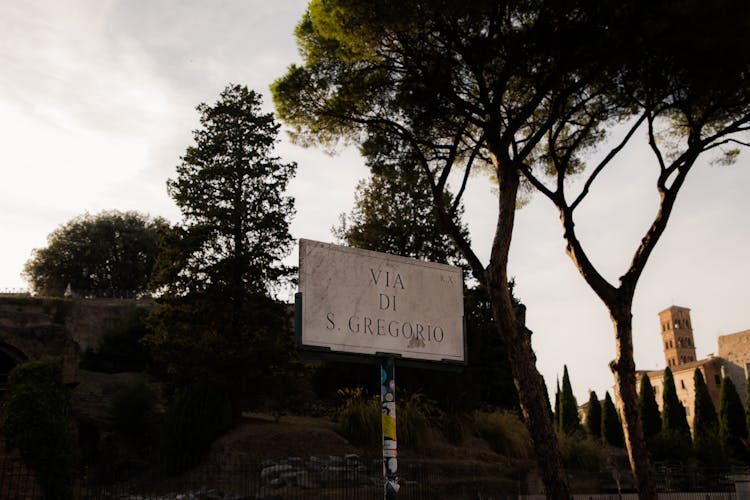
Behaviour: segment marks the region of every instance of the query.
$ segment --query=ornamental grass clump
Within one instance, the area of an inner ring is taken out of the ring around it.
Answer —
[[[381,434],[381,413],[378,398],[368,398],[360,387],[351,389],[347,388],[338,390],[337,393],[341,399],[341,403],[336,413],[336,420],[338,424],[338,432],[350,442],[355,445],[371,445],[375,446],[380,442]]]
[[[493,451],[510,458],[527,459],[532,457],[533,450],[530,436],[526,428],[516,414],[508,411],[496,411],[490,412],[478,411],[473,414],[476,434],[487,442]]]

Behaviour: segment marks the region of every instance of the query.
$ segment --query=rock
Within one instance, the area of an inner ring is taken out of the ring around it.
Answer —
[[[290,471],[294,469],[291,465],[274,465],[262,469],[260,474],[261,480],[265,481],[269,481],[274,479],[282,473]]]

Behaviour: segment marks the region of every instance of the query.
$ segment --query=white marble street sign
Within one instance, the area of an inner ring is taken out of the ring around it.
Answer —
[[[326,347],[336,352],[368,354],[382,353],[399,354],[405,358],[423,360],[463,362],[465,358],[463,324],[463,282],[461,270],[456,267],[302,239],[300,243],[300,288],[302,304],[301,341],[302,346]]]

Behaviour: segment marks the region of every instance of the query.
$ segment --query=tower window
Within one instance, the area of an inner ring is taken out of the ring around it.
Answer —
[[[682,389],[684,390],[686,389],[684,381],[685,380],[681,380],[680,383]]]
[[[714,376],[715,380],[715,384],[717,385],[721,385],[721,378],[719,374],[715,374]]]

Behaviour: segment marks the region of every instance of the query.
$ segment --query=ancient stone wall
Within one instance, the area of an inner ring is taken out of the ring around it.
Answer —
[[[726,361],[725,366],[725,372],[731,378],[735,385],[742,401],[746,406],[747,392],[747,381],[748,367],[750,367],[750,330],[746,330],[731,334],[718,336],[718,355]]]
[[[154,302],[147,300],[123,299],[76,299],[44,298],[16,296],[0,296],[0,349],[3,355],[18,363],[28,360],[49,357],[62,357],[64,365],[64,377],[66,382],[73,382],[77,380],[78,361],[79,354],[88,348],[96,349],[99,337],[105,332],[123,322],[137,307],[151,307]]]

